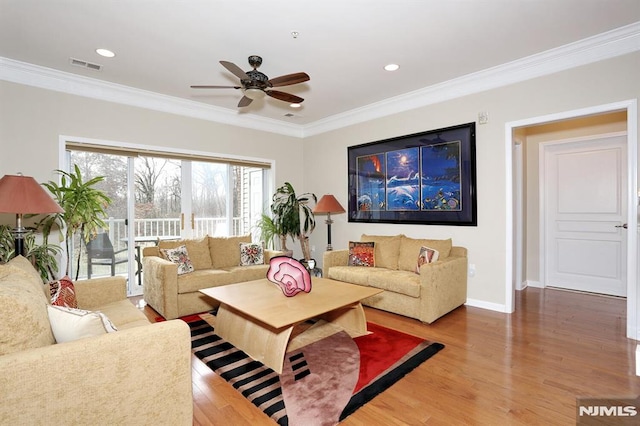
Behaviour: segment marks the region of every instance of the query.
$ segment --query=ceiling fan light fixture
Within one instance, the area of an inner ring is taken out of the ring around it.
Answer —
[[[397,64],[393,64],[393,63],[385,66],[384,69],[387,71],[395,71],[399,69],[401,67]]]
[[[299,103],[291,103],[290,106],[292,108],[300,108],[301,106],[301,104]]]
[[[250,88],[244,90],[244,95],[249,98],[253,100],[261,99],[265,96],[265,92],[260,89]]]

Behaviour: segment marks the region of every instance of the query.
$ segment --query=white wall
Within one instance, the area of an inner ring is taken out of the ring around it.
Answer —
[[[347,215],[335,215],[332,230],[332,244],[334,249],[346,247],[349,240],[358,240],[362,233],[391,235],[401,233],[414,237],[453,238],[454,244],[468,247],[469,261],[476,265],[476,276],[469,279],[469,298],[471,304],[498,309],[505,306],[506,242],[506,192],[505,123],[554,113],[621,101],[640,97],[640,84],[638,78],[640,67],[640,53],[634,53],[528,81],[429,106],[305,139],[305,190],[318,194],[331,193],[346,207],[347,203],[347,147],[373,141],[475,121],[480,111],[489,112],[489,123],[476,126],[478,227],[347,223]],[[311,244],[321,250],[326,244],[326,227],[321,222],[311,238]],[[315,257],[320,259],[321,255],[316,252]]]

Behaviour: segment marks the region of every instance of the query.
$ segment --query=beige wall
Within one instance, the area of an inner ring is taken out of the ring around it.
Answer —
[[[305,163],[305,190],[318,194],[331,193],[345,206],[347,205],[347,146],[475,121],[480,110],[489,112],[489,123],[477,126],[477,163],[478,227],[347,223],[346,215],[335,215],[332,230],[332,244],[335,248],[346,247],[349,240],[357,240],[362,233],[391,235],[401,233],[415,237],[445,238],[452,237],[455,244],[468,247],[469,261],[476,265],[476,276],[469,279],[468,298],[480,305],[498,308],[506,303],[505,287],[506,273],[506,236],[505,223],[507,207],[505,200],[506,186],[506,168],[505,123],[640,97],[638,74],[640,67],[640,52],[547,76],[383,118],[305,139],[305,159],[314,159]],[[321,250],[326,244],[326,226],[319,226],[311,238],[311,244]]]
[[[608,133],[625,131],[627,126],[626,111],[599,115],[529,127],[521,129],[525,133],[524,141],[526,152],[526,168],[527,172],[525,176],[526,193],[525,246],[525,269],[524,280],[537,284],[540,280],[540,249],[539,245],[540,240],[539,159],[539,151],[541,143]]]
[[[300,192],[313,192],[319,196],[332,192],[346,208],[347,202],[347,146],[475,121],[480,110],[489,112],[489,123],[477,126],[478,227],[469,227],[348,223],[345,215],[335,215],[332,235],[334,248],[345,248],[349,240],[359,239],[362,233],[391,235],[401,233],[414,237],[453,238],[454,243],[469,248],[469,261],[476,265],[477,275],[469,280],[469,298],[477,304],[498,309],[505,304],[506,247],[505,217],[508,207],[505,201],[506,173],[505,123],[540,116],[640,97],[637,73],[640,68],[640,52],[524,82],[425,107],[300,140],[293,138],[88,99],[4,82],[0,82],[0,142],[2,146],[0,173],[5,174],[20,171],[41,181],[49,180],[58,164],[58,136],[62,134],[83,137],[267,158],[276,159],[276,184],[289,179]],[[326,242],[326,226],[320,216],[317,230],[311,235],[311,245],[316,247],[314,255],[320,263]],[[7,224],[14,220],[6,215],[0,218]]]
[[[300,139],[276,134],[247,129],[107,102],[0,81],[0,142],[2,146],[0,157],[0,176],[21,172],[42,182],[57,178],[52,170],[59,168],[59,135],[181,149],[275,160],[275,186],[289,180],[296,189],[303,186],[302,146]],[[16,223],[13,216],[0,214],[0,223]]]

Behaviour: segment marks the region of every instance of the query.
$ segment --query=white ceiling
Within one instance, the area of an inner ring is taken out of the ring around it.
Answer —
[[[283,125],[310,125],[348,114],[393,98],[509,63],[640,21],[640,0],[420,0],[271,0],[267,1],[195,0],[0,0],[0,57],[165,95],[219,108],[239,118],[281,120]],[[278,88],[305,98],[302,108],[293,110],[284,102],[267,97],[242,110],[235,107],[243,94],[235,89],[196,90],[189,87],[194,84],[237,85],[238,79],[219,64],[219,60],[230,61],[249,71],[247,57],[253,53],[264,57],[260,71],[272,77],[303,71],[311,76],[310,82]],[[70,57],[102,65],[101,72],[70,65]],[[96,55],[95,48],[109,48],[117,57],[109,59]],[[392,62],[402,66],[397,72],[384,71],[383,66]],[[292,30],[300,33],[296,39],[291,34]]]

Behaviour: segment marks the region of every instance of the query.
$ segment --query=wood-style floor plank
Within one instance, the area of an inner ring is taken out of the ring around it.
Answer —
[[[510,315],[469,307],[462,307],[429,325],[401,316],[365,307],[368,321],[445,344],[443,350],[341,423],[346,426],[397,425],[495,425],[500,424],[523,425],[575,425],[576,397],[640,396],[640,378],[635,375],[635,356],[636,342],[625,337],[626,303],[623,299],[550,289],[529,288],[516,294],[516,313]],[[276,424],[194,356],[193,361],[194,425],[271,425]],[[152,322],[158,315],[149,306],[143,309]]]

